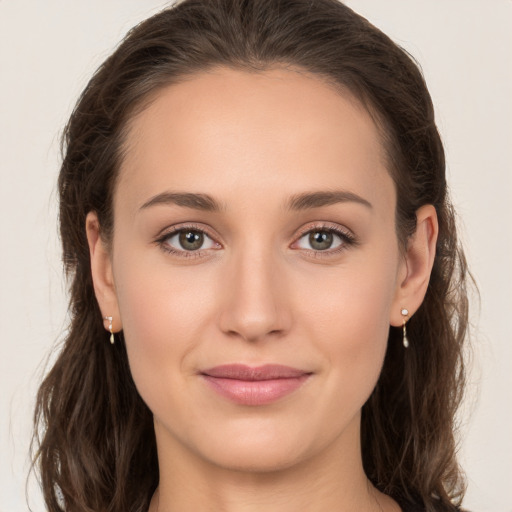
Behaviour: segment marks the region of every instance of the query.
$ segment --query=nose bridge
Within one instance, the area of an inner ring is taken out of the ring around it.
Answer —
[[[274,247],[269,243],[257,243],[254,239],[246,241],[238,247],[234,248],[227,266],[225,288],[227,299],[224,303],[221,318],[221,327],[223,331],[232,334],[236,333],[241,337],[250,341],[255,341],[272,333],[276,334],[287,329],[290,315],[287,309],[284,281],[285,277],[283,273]]]

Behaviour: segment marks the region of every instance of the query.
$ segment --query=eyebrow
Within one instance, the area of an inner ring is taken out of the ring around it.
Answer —
[[[292,211],[306,210],[339,203],[354,202],[371,209],[372,207],[371,203],[357,194],[348,191],[340,190],[332,191],[320,191],[299,193],[291,196],[285,206],[285,210]],[[157,205],[165,205],[172,204],[193,209],[212,212],[219,212],[226,211],[226,206],[207,194],[200,193],[178,192],[165,192],[154,196],[144,203],[140,209],[145,209]]]
[[[287,204],[286,209],[296,211],[321,207],[338,203],[353,202],[360,204],[370,209],[373,209],[371,203],[357,194],[343,190],[336,190],[332,191],[321,191],[301,193],[291,196]]]
[[[176,204],[174,205],[205,211],[216,212],[225,211],[226,207],[207,194],[197,193],[169,192],[165,192],[154,196],[142,205],[140,209],[145,209],[157,205]]]

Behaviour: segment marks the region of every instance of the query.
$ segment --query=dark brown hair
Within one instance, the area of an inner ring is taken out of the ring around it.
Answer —
[[[399,501],[420,504],[428,511],[449,510],[462,499],[464,484],[455,456],[454,416],[461,399],[464,381],[462,349],[467,329],[466,264],[457,240],[454,215],[447,193],[443,147],[435,123],[432,103],[421,73],[411,57],[374,26],[337,0],[185,0],[134,27],[114,53],[100,67],[83,92],[66,127],[63,139],[63,162],[59,178],[61,234],[65,269],[71,281],[70,298],[71,325],[57,359],[40,387],[35,415],[35,463],[39,467],[45,499],[49,512],[145,512],[159,479],[152,414],[135,390],[122,338],[111,347],[93,289],[84,219],[89,211],[97,211],[104,239],[110,240],[113,228],[112,201],[128,121],[160,88],[217,65],[257,72],[277,66],[303,69],[356,96],[373,116],[382,135],[397,193],[396,223],[399,240],[404,248],[416,225],[416,210],[427,203],[435,206],[439,222],[437,253],[425,301],[407,325],[411,348],[402,349],[399,329],[391,327],[387,352],[380,380],[362,412],[362,451],[365,472],[376,487]]]

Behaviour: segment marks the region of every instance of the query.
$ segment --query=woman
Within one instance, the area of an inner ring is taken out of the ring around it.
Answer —
[[[463,480],[455,458],[453,419],[463,388],[462,346],[467,326],[464,256],[458,245],[445,179],[443,149],[434,121],[432,102],[420,73],[408,55],[373,26],[336,0],[186,0],[138,25],[96,73],[82,95],[66,128],[64,159],[59,180],[61,233],[67,271],[72,278],[70,330],[61,354],[39,390],[36,421],[42,432],[37,457],[48,510],[165,512],[186,510],[349,511],[455,511],[463,496]]]

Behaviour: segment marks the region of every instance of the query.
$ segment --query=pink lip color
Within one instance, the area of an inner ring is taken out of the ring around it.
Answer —
[[[302,370],[280,365],[266,365],[258,367],[251,367],[244,365],[235,364],[218,366],[201,372],[204,379],[216,392],[236,403],[246,405],[264,405],[275,401],[291,393],[303,384],[303,382],[312,374]]]

